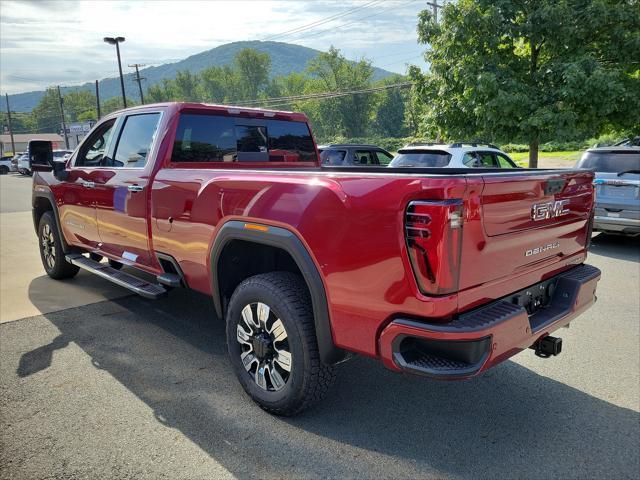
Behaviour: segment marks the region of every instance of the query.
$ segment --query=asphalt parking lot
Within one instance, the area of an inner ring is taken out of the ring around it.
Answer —
[[[30,213],[30,180],[16,175],[0,176],[1,275],[0,280],[0,478],[512,478],[638,478],[640,463],[640,241],[596,235],[588,261],[603,271],[596,305],[559,333],[564,342],[562,355],[545,361],[526,351],[476,379],[460,382],[438,382],[391,373],[373,360],[358,357],[340,366],[337,383],[325,403],[291,420],[267,415],[250,401],[236,381],[226,357],[223,323],[215,318],[210,300],[190,291],[173,291],[169,298],[154,302],[139,298],[86,273],[63,283],[48,279],[41,268]]]

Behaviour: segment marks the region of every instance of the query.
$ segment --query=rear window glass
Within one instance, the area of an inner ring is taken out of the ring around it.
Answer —
[[[640,153],[636,152],[586,152],[576,166],[577,168],[594,169],[598,172],[613,172],[611,173],[640,169]]]
[[[321,160],[323,165],[343,165],[346,153],[346,151],[342,150],[325,150],[320,153]]]
[[[426,168],[445,167],[449,164],[450,157],[449,153],[437,151],[406,151],[400,150],[388,166],[391,167],[422,167]]]
[[[303,122],[246,119],[212,115],[190,114],[181,114],[172,154],[172,162],[312,162],[316,160],[315,147],[307,124]]]

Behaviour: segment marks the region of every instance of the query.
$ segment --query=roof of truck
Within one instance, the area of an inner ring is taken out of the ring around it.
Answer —
[[[294,121],[300,121],[307,122],[308,118],[304,113],[279,110],[275,110],[242,106],[211,104],[191,102],[163,102],[161,103],[148,104],[131,107],[114,112],[118,114],[127,111],[133,111],[159,107],[170,108],[175,108],[179,111],[186,110],[204,110],[229,114],[248,114],[251,116],[278,117]]]

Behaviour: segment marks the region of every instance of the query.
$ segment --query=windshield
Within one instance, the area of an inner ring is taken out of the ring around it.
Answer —
[[[450,154],[440,151],[402,150],[401,149],[388,166],[391,167],[423,167],[427,168],[438,167],[445,167],[449,164]]]
[[[640,169],[640,152],[634,151],[624,152],[626,151],[604,151],[602,152],[586,152],[576,166],[578,168],[593,169],[598,172],[609,172],[613,173]]]

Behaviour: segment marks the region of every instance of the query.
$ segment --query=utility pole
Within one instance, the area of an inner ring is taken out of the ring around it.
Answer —
[[[434,0],[430,2],[427,2],[427,5],[432,7],[435,21],[437,22],[439,9],[443,8],[445,3],[445,1],[443,0],[442,6],[438,4],[438,0]]]
[[[147,79],[144,77],[140,77],[139,71],[139,67],[143,67],[146,65],[142,64],[136,64],[138,63],[130,65],[128,66],[131,67],[135,67],[135,72],[136,70],[135,76],[133,80],[137,82],[138,84],[141,101],[141,104],[144,104],[143,89],[142,91],[141,81]]]
[[[57,86],[58,96],[59,96],[60,110],[61,119],[65,142],[66,149],[69,150],[69,142],[67,134],[66,124],[64,116],[64,114],[63,99],[61,95],[60,86]]]
[[[96,101],[97,111],[97,119],[98,121],[101,117],[100,99],[99,92],[99,83],[97,79],[95,82]]]
[[[11,141],[12,153],[14,156],[16,155],[12,124],[11,117],[9,102],[8,93],[6,93],[6,102],[7,110],[8,122],[10,137]]]

